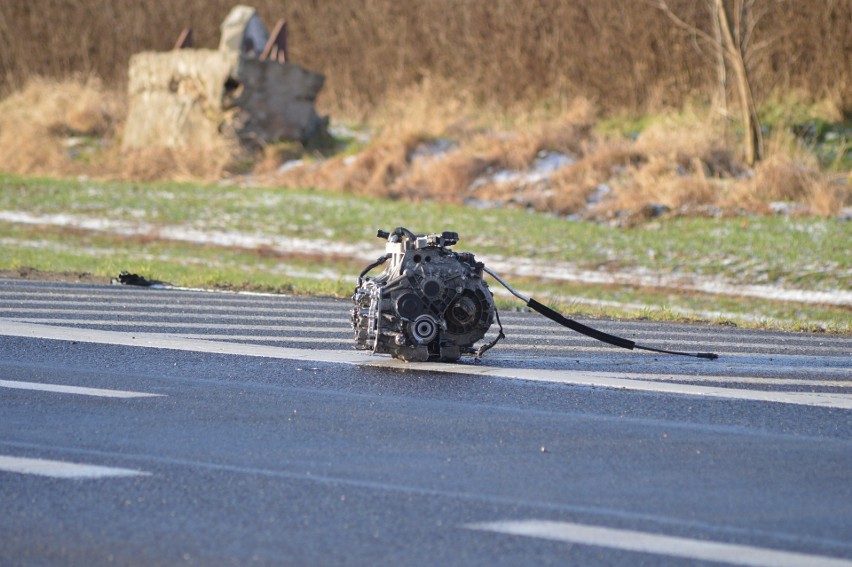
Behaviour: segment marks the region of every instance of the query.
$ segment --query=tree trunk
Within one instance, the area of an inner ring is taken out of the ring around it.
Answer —
[[[744,129],[746,156],[747,163],[752,166],[763,157],[763,140],[761,128],[755,104],[741,47],[735,42],[728,18],[724,6],[723,0],[716,0],[716,7],[724,42],[724,49],[732,66],[736,80],[737,90],[739,95]]]
[[[720,113],[726,118],[730,117],[727,104],[728,80],[725,59],[725,51],[721,49],[724,44],[722,37],[721,26],[716,8],[714,6],[715,0],[708,0],[708,7],[711,14],[714,35],[713,36],[719,49],[714,49],[714,53],[716,60],[716,65],[718,86],[718,90],[715,103]]]

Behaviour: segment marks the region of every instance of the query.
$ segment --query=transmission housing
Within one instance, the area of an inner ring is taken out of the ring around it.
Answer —
[[[450,232],[420,235],[401,227],[390,232],[378,231],[377,236],[386,239],[386,254],[361,272],[353,297],[352,324],[357,348],[408,361],[456,361],[463,355],[481,355],[485,348],[475,349],[474,344],[484,338],[496,316],[493,296],[483,278],[483,264],[477,261],[472,253],[458,253],[449,248],[459,241],[458,233]],[[376,276],[368,278],[367,273],[387,262],[384,270]]]

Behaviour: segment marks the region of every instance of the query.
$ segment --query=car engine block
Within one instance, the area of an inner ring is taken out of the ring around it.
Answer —
[[[455,231],[438,234],[418,235],[401,227],[391,232],[379,231],[376,236],[387,239],[386,254],[361,272],[353,297],[352,324],[354,329],[356,347],[408,361],[456,361],[463,355],[479,356],[495,343],[475,349],[473,344],[483,339],[497,315],[492,294],[483,278],[483,265],[470,253],[457,253],[449,248],[460,239]],[[376,277],[368,277],[367,272],[389,261],[388,265]]]

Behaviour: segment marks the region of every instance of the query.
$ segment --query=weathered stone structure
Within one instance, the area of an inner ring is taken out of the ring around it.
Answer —
[[[129,109],[122,142],[123,149],[154,147],[213,147],[225,141],[237,141],[243,148],[256,149],[280,141],[308,141],[326,134],[328,119],[317,115],[314,104],[325,76],[307,70],[298,65],[270,58],[260,59],[268,34],[253,9],[245,6],[237,6],[223,23],[220,49],[178,49],[168,52],[142,52],[131,57],[129,71]]]

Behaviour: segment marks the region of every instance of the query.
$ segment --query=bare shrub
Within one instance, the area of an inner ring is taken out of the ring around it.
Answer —
[[[413,164],[409,173],[396,181],[396,193],[403,197],[416,201],[426,198],[446,202],[462,202],[474,180],[490,168],[494,167],[494,163],[465,151],[455,150],[443,156],[421,159]]]
[[[800,212],[826,216],[836,214],[839,209],[850,202],[850,194],[848,182],[844,182],[836,177],[823,172],[808,163],[792,159],[789,155],[776,153],[759,164],[755,170],[754,178],[739,187],[732,197],[733,203],[751,210],[765,213],[770,212],[769,204],[773,202],[800,203],[806,207]]]
[[[169,180],[186,181],[202,180],[213,181],[221,178],[223,174],[233,163],[233,153],[229,147],[223,145],[219,147],[207,148],[147,148],[122,151],[119,163],[118,176],[128,179],[144,181]]]
[[[60,81],[35,78],[29,81],[22,90],[0,101],[0,152],[3,156],[3,168],[7,171],[22,173],[74,173],[85,167],[83,163],[75,162],[69,144],[69,137],[114,137],[117,128],[125,116],[124,99],[121,94],[107,88],[97,79],[71,79]]]
[[[408,156],[419,140],[416,136],[406,136],[400,138],[390,137],[377,141],[356,155],[334,157],[326,161],[298,168],[276,177],[276,182],[286,186],[306,186],[319,187],[353,194],[397,198],[402,195],[395,187],[395,180],[408,169]]]
[[[631,143],[625,140],[616,139],[612,140],[596,140],[578,161],[554,174],[551,181],[553,191],[549,204],[554,211],[567,214],[580,212],[589,204],[588,199],[594,192],[605,189],[601,186],[606,185],[607,191],[612,191],[609,183],[617,179],[631,168],[647,160],[647,156],[636,151]],[[609,193],[598,196],[598,200],[609,200]]]
[[[712,204],[716,201],[713,187],[705,176],[682,173],[672,166],[667,160],[655,156],[650,159],[648,163],[634,172],[618,191],[618,202],[620,206],[633,211],[640,211],[648,205],[663,205],[673,210],[686,205]]]
[[[688,112],[676,115],[672,114],[663,116],[641,132],[636,141],[635,149],[646,154],[663,157],[680,165],[685,169],[689,168],[696,156],[703,162],[714,164],[714,170],[724,163],[730,163],[733,158],[729,154],[732,144],[727,140],[723,125],[716,119],[708,115],[701,115]],[[724,175],[732,173],[723,167],[718,173]]]
[[[642,217],[659,205],[672,210],[720,203],[733,179],[743,168],[732,153],[726,141],[724,131],[716,121],[708,117],[687,113],[676,116],[664,117],[644,130],[633,144],[623,142],[610,150],[610,171],[617,170],[622,173],[612,180],[612,197],[594,208],[597,214],[610,214],[619,211]]]
[[[850,187],[851,175],[847,172],[845,176],[825,171],[814,154],[810,152],[785,124],[780,123],[767,141],[767,157],[754,168],[753,176],[738,184],[726,201],[727,205],[762,213],[771,213],[770,203],[776,202],[800,205],[798,212],[826,216],[835,215],[842,207],[852,204],[852,191]]]

